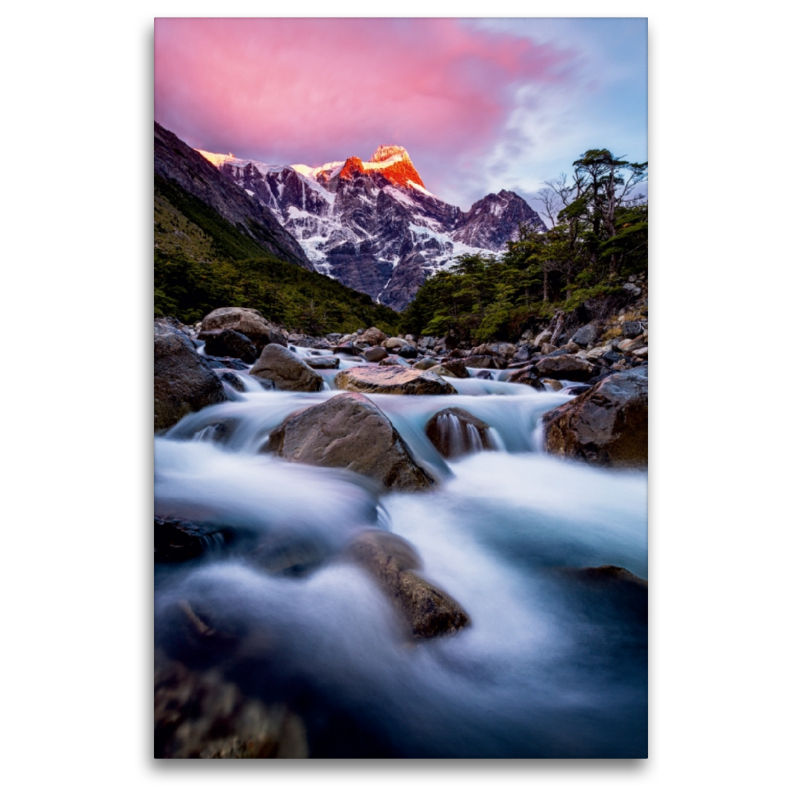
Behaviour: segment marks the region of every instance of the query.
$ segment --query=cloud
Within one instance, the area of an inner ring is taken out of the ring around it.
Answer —
[[[155,28],[155,116],[158,121],[195,147],[271,162],[320,164],[354,155],[367,158],[379,144],[403,144],[431,190],[449,201],[468,204],[480,196],[466,197],[488,181],[492,160],[518,158],[534,137],[529,122],[549,99],[572,96],[580,57],[567,41],[542,43],[509,30],[494,30],[456,19],[158,19]]]

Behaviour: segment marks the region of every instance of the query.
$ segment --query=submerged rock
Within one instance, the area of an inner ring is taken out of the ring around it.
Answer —
[[[246,387],[241,377],[234,371],[222,369],[214,369],[214,371],[220,378],[223,382],[229,385],[238,392],[243,393],[246,391]]]
[[[321,376],[307,365],[304,361],[286,348],[276,344],[270,344],[264,348],[258,360],[250,371],[252,375],[272,381],[278,389],[290,391],[318,392],[323,388],[324,382]]]
[[[201,331],[198,335],[198,339],[205,342],[205,355],[237,358],[248,363],[254,363],[258,354],[255,346],[247,336],[233,329],[220,329],[216,330]]]
[[[277,325],[269,322],[259,311],[250,308],[236,307],[218,308],[208,314],[202,321],[200,325],[200,331],[207,331],[225,329],[233,330],[245,335],[259,349],[271,343],[283,345],[289,344],[287,338]]]
[[[372,576],[400,614],[413,638],[431,638],[451,635],[470,624],[469,617],[456,601],[444,592],[410,570],[421,568],[419,556],[407,541],[394,534],[379,530],[369,530],[359,535],[347,548],[347,555],[366,570]]]
[[[168,519],[156,516],[154,520],[154,559],[156,563],[178,563],[199,557],[210,550],[223,546],[231,536],[227,533],[215,528],[175,518]]]
[[[646,365],[618,373],[612,374],[574,400],[549,412],[543,417],[545,449],[551,454],[564,458],[574,458],[594,464],[615,467],[646,467],[648,455],[648,373]]]
[[[293,462],[325,467],[346,468],[376,480],[387,489],[414,490],[426,489],[434,484],[434,478],[415,462],[407,446],[386,415],[368,398],[359,393],[338,395],[325,402],[289,417],[272,432],[263,450]]]
[[[154,323],[154,431],[169,429],[186,415],[212,404],[225,402],[227,397],[220,379],[197,352],[188,337],[166,324],[158,322]]]
[[[336,388],[354,392],[421,395],[444,394],[457,394],[456,389],[441,377],[430,372],[397,366],[358,366],[338,373],[335,378]]]
[[[426,435],[440,453],[446,458],[455,458],[471,453],[494,449],[489,433],[491,427],[467,411],[456,407],[449,407],[438,412],[427,422],[425,429]]]

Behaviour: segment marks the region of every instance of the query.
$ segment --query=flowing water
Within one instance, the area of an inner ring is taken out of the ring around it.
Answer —
[[[571,399],[567,391],[542,392],[496,379],[450,379],[459,396],[369,396],[393,422],[417,460],[440,480],[437,489],[422,493],[381,493],[371,481],[348,471],[298,465],[259,452],[273,428],[290,414],[330,399],[335,370],[323,371],[328,391],[315,394],[269,391],[244,374],[245,393],[231,392],[235,400],[191,414],[155,441],[155,514],[194,521],[234,535],[212,537],[201,558],[178,565],[156,566],[156,645],[196,668],[217,667],[251,696],[286,702],[304,718],[313,757],[642,757],[647,751],[647,619],[576,579],[579,569],[612,564],[647,579],[647,484],[644,472],[610,471],[555,459],[542,452],[539,420],[545,412]],[[454,597],[470,616],[471,625],[448,638],[410,642],[405,636],[392,607],[369,574],[339,556],[350,540],[368,526],[391,531],[410,541],[422,557],[422,576]],[[425,425],[436,412],[456,405],[490,425],[491,448],[450,460],[441,457],[424,434]],[[203,647],[187,635],[181,607],[187,603],[227,637],[221,646]]]

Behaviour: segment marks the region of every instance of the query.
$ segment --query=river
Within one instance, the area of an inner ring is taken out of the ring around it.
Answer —
[[[647,618],[576,578],[582,569],[614,564],[647,579],[647,477],[644,471],[609,470],[555,459],[541,451],[540,419],[544,413],[571,399],[568,390],[542,392],[506,381],[499,371],[487,379],[448,379],[460,394],[439,396],[369,395],[400,432],[417,461],[439,480],[435,490],[417,493],[379,493],[373,483],[349,471],[299,465],[259,452],[271,431],[290,414],[332,398],[334,370],[321,370],[327,389],[319,393],[268,391],[244,372],[245,392],[226,387],[230,400],[189,415],[155,441],[155,514],[195,521],[236,533],[227,543],[218,533],[200,559],[155,567],[155,646],[197,668],[216,667],[250,696],[286,703],[304,719],[312,757],[486,757],[644,757],[647,752]],[[354,536],[368,526],[401,535],[417,549],[423,565],[420,575],[455,598],[470,616],[471,624],[451,637],[410,642],[400,631],[393,608],[369,574],[338,555]],[[425,423],[438,411],[451,405],[463,408],[491,426],[491,449],[447,461],[440,456],[424,434]],[[206,651],[187,641],[181,625],[181,603],[213,616],[214,626],[234,633],[237,647]]]

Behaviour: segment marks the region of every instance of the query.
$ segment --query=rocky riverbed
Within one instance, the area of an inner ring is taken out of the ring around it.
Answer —
[[[561,315],[515,342],[468,343],[445,337],[390,336],[376,328],[316,337],[283,330],[250,309],[217,309],[194,327],[163,319],[155,323],[155,515],[157,691],[156,754],[162,757],[636,757],[646,754],[647,535],[646,516],[648,325],[640,308],[633,307],[614,317],[578,325]],[[189,699],[198,692],[215,700],[200,704],[188,729]]]

